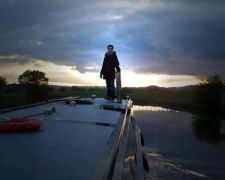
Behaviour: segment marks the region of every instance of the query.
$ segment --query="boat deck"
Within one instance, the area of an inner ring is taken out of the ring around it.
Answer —
[[[104,156],[105,152],[110,151],[112,147],[111,143],[115,141],[115,133],[121,119],[122,119],[122,115],[121,111],[105,110],[104,105],[111,107],[111,106],[115,107],[115,110],[129,108],[128,101],[123,100],[122,104],[113,103],[101,98],[97,98],[93,100],[93,104],[78,104],[74,105],[66,104],[61,101],[54,102],[3,113],[4,116],[13,117],[30,117],[42,120],[42,126],[41,131],[29,133],[0,133],[0,152],[1,156],[0,165],[0,179],[8,180],[21,179],[43,180],[80,179],[92,179],[95,177],[97,166]],[[56,112],[48,114],[42,112],[45,110],[55,107]]]

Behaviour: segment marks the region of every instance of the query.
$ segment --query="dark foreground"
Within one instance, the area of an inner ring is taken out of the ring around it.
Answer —
[[[0,180],[7,180],[24,179],[43,180],[98,179],[108,179],[115,180],[124,178],[127,179],[144,180],[144,171],[140,131],[131,115],[132,107],[132,101],[128,100],[124,100],[120,103],[109,101],[102,98],[84,99],[70,97],[65,99],[59,99],[46,103],[36,104],[32,106],[1,111],[1,115],[12,118],[29,118],[40,119],[42,126],[40,131],[30,132],[0,132],[0,152],[1,156],[0,167]],[[6,122],[3,121],[1,125]]]

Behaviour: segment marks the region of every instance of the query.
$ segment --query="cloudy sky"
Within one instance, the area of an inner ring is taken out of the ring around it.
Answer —
[[[124,86],[146,86],[150,85],[167,86],[180,86],[197,83],[200,77],[216,73],[225,75],[225,1],[221,0],[132,0],[106,0],[12,0],[0,0],[0,75],[6,77],[9,83],[16,82],[18,75],[28,69],[44,71],[49,78],[50,84],[65,85],[104,85],[104,81],[99,78],[99,73],[106,49],[106,44],[114,44],[122,69],[122,81]]]

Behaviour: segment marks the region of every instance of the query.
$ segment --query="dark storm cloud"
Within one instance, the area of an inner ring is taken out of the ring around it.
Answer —
[[[45,0],[0,0],[0,55],[4,56],[8,56],[17,54],[23,56],[74,65],[81,71],[84,71],[86,66],[90,64],[101,64],[104,55],[105,47],[108,43],[113,43],[116,47],[122,66],[133,69],[138,72],[149,72],[173,74],[210,74],[216,72],[224,74],[225,64],[225,11],[224,13],[225,2],[221,1],[197,0],[185,1],[187,0],[173,0],[169,1],[161,0],[143,1],[103,1]]]
[[[31,62],[31,57],[28,57],[16,55],[11,55],[13,56],[0,56],[0,66],[3,67],[5,65],[9,65],[13,63],[19,64],[23,65],[28,63]]]

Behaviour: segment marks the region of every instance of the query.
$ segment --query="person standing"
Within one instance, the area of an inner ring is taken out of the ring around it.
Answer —
[[[114,51],[114,49],[113,45],[109,44],[111,45],[107,45],[107,51],[105,54],[104,60],[103,61],[102,68],[100,74],[100,78],[101,78],[105,79],[107,88],[107,99],[112,100],[116,99],[115,98],[115,83],[114,85],[115,77],[115,73],[121,71],[119,65],[118,57],[117,56],[116,51]]]

